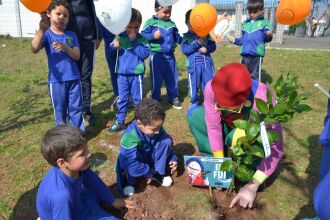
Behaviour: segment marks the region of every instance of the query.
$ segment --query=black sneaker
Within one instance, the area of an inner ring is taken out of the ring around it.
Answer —
[[[176,99],[175,97],[171,103],[172,107],[178,110],[182,109],[183,108],[180,101],[179,100],[177,96]]]
[[[96,116],[94,114],[90,113],[85,113],[83,114],[84,118],[84,121],[88,123],[88,125],[92,126],[96,124]]]
[[[113,134],[114,134],[125,129],[126,129],[126,127],[124,123],[121,123],[117,121],[115,121],[115,123],[108,129],[108,133]]]

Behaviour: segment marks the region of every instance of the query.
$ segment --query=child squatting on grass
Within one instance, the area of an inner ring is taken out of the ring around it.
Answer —
[[[82,110],[81,79],[81,75],[78,68],[77,62],[80,57],[80,52],[79,45],[76,34],[73,32],[64,30],[68,22],[71,8],[69,3],[64,0],[53,0],[45,13],[41,15],[41,20],[39,25],[39,29],[32,41],[31,49],[33,53],[37,53],[43,48],[45,48],[48,60],[48,67],[49,71],[48,78],[48,83],[49,93],[54,111],[55,121],[55,126],[69,123],[71,125],[80,128],[83,132],[85,129]]]
[[[108,187],[104,183],[95,173],[91,171],[89,161],[90,155],[85,138],[82,135],[80,129],[67,125],[60,125],[49,130],[44,136],[41,142],[41,153],[47,161],[52,167],[43,178],[38,189],[36,201],[37,211],[41,220],[50,219],[81,219],[88,220],[103,219],[118,219],[102,209],[99,204],[103,203],[109,204],[118,209],[123,207],[130,208],[134,208],[134,202],[121,199],[116,199]]]
[[[163,126],[165,118],[165,112],[160,103],[154,99],[148,98],[142,100],[137,106],[135,110],[135,120],[127,127],[122,136],[120,144],[120,151],[118,157],[116,170],[117,176],[117,188],[124,196],[131,195],[135,192],[134,186],[137,177],[143,177],[147,178],[149,183],[153,180],[166,187],[172,185],[173,181],[170,176],[177,168],[177,158],[173,151],[173,141],[169,134],[167,134],[162,126]]]

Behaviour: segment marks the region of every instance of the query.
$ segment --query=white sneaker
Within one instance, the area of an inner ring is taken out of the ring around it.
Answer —
[[[173,183],[173,179],[169,176],[165,176],[162,181],[162,186],[167,187],[171,186]]]
[[[134,187],[130,186],[126,186],[126,188],[125,186],[123,190],[124,196],[133,196],[133,195],[135,191]]]

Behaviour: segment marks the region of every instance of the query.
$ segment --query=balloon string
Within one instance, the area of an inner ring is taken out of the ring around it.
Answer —
[[[322,87],[321,87],[319,83],[315,83],[314,86],[320,90],[322,92],[330,99],[330,94]]]
[[[116,62],[115,67],[115,73],[117,73],[117,68],[118,60],[119,48],[117,48]]]

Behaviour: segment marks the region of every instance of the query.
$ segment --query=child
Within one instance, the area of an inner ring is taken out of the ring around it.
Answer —
[[[247,8],[249,13],[249,17],[242,25],[242,38],[234,38],[228,35],[229,42],[237,45],[242,46],[241,49],[242,63],[246,65],[249,71],[252,78],[261,80],[261,69],[262,59],[265,54],[265,43],[272,41],[272,32],[271,27],[268,20],[264,18],[262,14],[264,8],[264,4],[263,0],[249,0],[247,4]]]
[[[187,57],[186,61],[186,65],[188,70],[188,80],[190,91],[191,101],[191,106],[199,104],[200,98],[198,94],[200,86],[200,82],[202,82],[202,91],[204,91],[204,88],[207,82],[213,77],[214,73],[213,61],[210,55],[210,53],[214,52],[216,48],[215,42],[211,39],[209,35],[204,38],[198,37],[193,31],[190,24],[189,20],[190,16],[192,10],[191,9],[186,12],[185,18],[185,22],[188,27],[188,32],[184,34],[181,46],[182,51]]]
[[[173,151],[173,143],[172,139],[165,131],[162,126],[163,126],[165,118],[165,112],[159,102],[153,99],[148,98],[141,101],[137,106],[135,112],[135,119],[128,127],[122,136],[120,146],[120,152],[118,156],[116,172],[117,172],[117,186],[120,192],[125,195],[132,195],[134,192],[134,186],[137,177],[144,177],[148,179],[148,183],[150,183],[152,179],[165,186],[170,186],[173,181],[169,175],[173,173],[177,168],[177,158]]]
[[[78,61],[80,57],[80,52],[77,38],[74,32],[66,31],[65,28],[68,22],[70,11],[70,6],[68,2],[64,0],[54,0],[52,2],[47,10],[46,15],[43,14],[40,22],[39,29],[32,41],[31,49],[33,53],[38,53],[44,46],[48,59],[48,70],[49,68],[48,81],[49,92],[54,111],[55,121],[55,125],[67,124],[67,120],[72,125],[79,128],[84,132],[85,128],[82,111],[81,78],[76,61]]]
[[[143,36],[149,41],[151,53],[150,62],[150,66],[152,85],[152,98],[160,102],[161,87],[164,80],[167,91],[168,101],[175,109],[182,109],[182,106],[179,100],[178,83],[178,72],[174,55],[174,51],[177,43],[181,43],[181,37],[178,32],[178,30],[174,22],[170,20],[172,6],[168,6],[164,7],[159,4],[157,0],[155,2],[155,8],[156,16],[154,16],[145,23],[142,33]]]
[[[134,104],[137,105],[142,100],[143,94],[143,77],[145,70],[144,60],[149,56],[149,47],[146,39],[142,35],[138,33],[142,20],[142,16],[138,10],[132,8],[132,14],[130,22],[126,27],[126,31],[120,34],[113,42],[110,46],[112,55],[118,54],[115,70],[117,77],[119,97],[117,104],[118,111],[116,117],[117,118],[113,125],[108,130],[109,133],[116,133],[121,130],[125,129],[125,121],[127,110],[129,103],[129,97],[131,94]]]
[[[111,51],[110,45],[113,41],[115,37],[115,35],[113,34],[104,27],[98,19],[97,20],[98,28],[100,31],[102,39],[103,37],[104,43],[104,47],[106,60],[109,68],[110,78],[113,90],[114,96],[114,100],[111,106],[112,110],[116,105],[119,98],[118,88],[117,81],[117,74],[113,71],[115,71],[115,67],[116,59],[117,54],[114,55]]]
[[[116,199],[110,190],[95,173],[89,169],[89,160],[90,154],[87,148],[87,144],[79,129],[66,125],[61,125],[51,129],[46,133],[41,142],[41,153],[47,161],[52,167],[44,177],[40,184],[37,194],[36,203],[37,211],[41,219],[109,219],[117,219],[100,207],[100,203],[107,203],[118,209],[122,207],[134,208],[134,202],[121,199]]]

